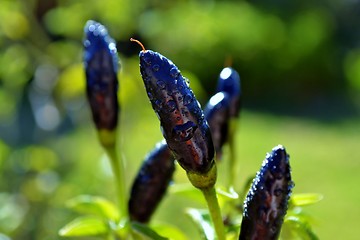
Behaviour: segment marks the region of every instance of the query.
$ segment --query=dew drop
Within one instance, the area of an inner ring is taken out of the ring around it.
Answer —
[[[157,110],[161,110],[162,108],[162,101],[158,99],[157,98],[154,102],[154,104]]]
[[[270,229],[271,232],[273,233],[277,232],[277,228],[278,229],[276,226],[272,226]]]
[[[84,43],[84,47],[89,47],[91,44],[92,43],[88,40],[85,40]]]
[[[281,196],[283,192],[282,189],[279,188],[274,190],[274,195],[277,197]]]
[[[153,70],[154,71],[156,72],[159,71],[160,67],[158,64],[155,64],[155,66],[154,64],[152,68]]]
[[[186,117],[190,116],[189,115],[189,112],[185,109],[182,109],[181,114]]]
[[[176,78],[179,76],[180,72],[177,67],[174,67],[170,69],[170,73],[171,77]]]
[[[187,94],[184,96],[183,103],[185,106],[190,104],[192,101],[193,100],[191,95]]]
[[[173,129],[173,136],[175,141],[183,142],[186,141],[190,140],[193,136],[196,129],[197,129],[197,125],[191,121],[189,121],[184,124],[175,126]]]
[[[185,82],[188,87],[190,86],[190,80],[186,78],[185,77]]]
[[[149,100],[153,100],[153,96],[151,92],[147,92],[147,93]]]
[[[169,106],[169,111],[172,112],[175,110],[176,110],[177,105],[175,101],[174,100],[170,100],[167,102],[168,108]]]
[[[145,75],[145,79],[144,77],[145,82],[150,82],[152,78],[151,76]]]
[[[147,65],[151,65],[151,63],[152,63],[150,58],[148,57],[144,57],[143,60]]]
[[[157,85],[160,89],[164,89],[166,86],[165,82],[160,80],[158,82],[157,80]]]

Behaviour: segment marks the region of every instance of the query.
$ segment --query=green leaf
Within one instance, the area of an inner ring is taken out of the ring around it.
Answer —
[[[190,208],[191,209],[187,209],[186,212],[196,224],[201,233],[204,234],[204,238],[208,240],[212,240],[215,239],[215,233],[214,229],[212,225],[211,218],[209,213],[207,210],[203,210]]]
[[[201,204],[206,204],[205,200],[201,192],[202,191],[200,191],[190,184],[184,183],[186,184],[174,184],[169,186],[169,191],[171,194],[175,194],[197,202]]]
[[[118,210],[113,203],[103,197],[87,195],[81,195],[69,200],[68,200],[66,204],[68,208],[72,209],[74,211],[81,213],[87,214],[91,214],[97,216],[103,217],[107,219],[113,220],[114,222],[118,222],[120,218]]]
[[[159,222],[155,222],[157,223],[151,223],[151,228],[159,234],[163,236],[169,236],[169,239],[180,240],[185,240],[189,239],[187,237],[181,230],[174,226],[167,223]]]
[[[230,203],[233,202],[239,198],[239,196],[231,186],[227,191],[224,187],[217,187],[216,190],[218,200],[219,204],[219,205],[221,209]]]
[[[290,205],[295,206],[304,206],[314,204],[322,200],[323,199],[323,195],[315,193],[306,193],[302,194],[295,194],[291,197],[290,201]]]
[[[301,220],[300,218],[293,216],[289,216],[291,217],[286,217],[284,221],[284,232],[289,232],[289,230],[293,233],[295,233],[302,239],[314,240],[318,240],[319,239],[316,234],[312,231],[310,224]],[[288,228],[290,229],[286,229],[287,228]]]
[[[224,197],[228,199],[235,200],[239,198],[239,196],[231,186],[231,189],[230,187],[228,191],[226,190],[222,187],[217,187],[216,190],[217,194],[222,197]]]
[[[141,235],[136,237],[139,237],[134,239],[140,239],[145,240],[149,239],[150,240],[165,240],[169,239],[161,236],[152,229],[146,225],[136,222],[131,222],[131,226],[133,231],[136,235]]]
[[[109,232],[109,228],[105,221],[97,217],[91,216],[85,216],[83,217],[79,217],[75,219],[66,225],[61,229],[60,228],[59,235],[62,236],[70,237],[83,236],[98,236],[106,234]]]

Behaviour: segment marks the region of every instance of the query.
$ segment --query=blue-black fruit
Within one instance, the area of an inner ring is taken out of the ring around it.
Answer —
[[[98,129],[113,130],[117,125],[119,107],[117,98],[118,84],[117,74],[119,66],[119,61],[115,42],[109,35],[107,29],[101,24],[91,20],[88,20],[84,29],[85,34],[84,45],[84,61],[86,77],[86,90],[88,99],[92,113],[94,123]]]
[[[239,115],[241,104],[241,94],[242,96],[241,88],[241,84],[240,77],[237,71],[230,67],[225,67],[221,72],[219,76],[218,81],[216,92],[225,92],[229,95],[230,101],[230,116],[233,117],[238,117]]]
[[[228,138],[229,129],[230,111],[230,102],[229,95],[225,92],[219,92],[212,96],[204,108],[204,115],[209,125],[211,132],[214,145],[216,151],[216,155],[217,159],[221,159],[222,153],[222,147],[226,142]]]
[[[131,194],[128,206],[130,218],[131,220],[145,223],[149,221],[153,213],[162,199],[171,180],[175,170],[174,159],[164,140],[163,142],[157,144],[155,148],[147,155],[133,184],[131,190]]]
[[[286,211],[287,211],[288,203],[293,185],[290,173],[289,156],[283,146],[280,145],[274,148],[273,148],[271,153],[267,154],[260,170],[257,174],[254,180],[244,203],[244,210],[239,239],[242,240],[274,240],[278,238]]]
[[[158,53],[150,50],[143,49],[139,54],[140,60],[140,70],[147,93],[152,106],[160,121],[161,129],[164,137],[169,147],[173,152],[177,161],[188,173],[205,174],[211,170],[214,164],[214,148],[209,127],[204,117],[201,107],[190,88],[187,80],[181,74],[179,70],[170,60]]]

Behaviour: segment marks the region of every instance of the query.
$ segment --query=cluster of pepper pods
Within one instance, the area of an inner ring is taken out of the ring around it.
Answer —
[[[201,191],[206,199],[218,240],[226,239],[227,230],[224,226],[215,188],[217,176],[217,163],[222,157],[222,148],[227,141],[232,149],[236,148],[234,136],[241,106],[241,90],[239,74],[233,69],[229,67],[223,69],[220,74],[216,93],[210,99],[203,111],[190,87],[189,82],[174,63],[159,53],[146,49],[138,40],[130,39],[141,45],[142,49],[139,54],[140,62],[140,71],[148,98],[160,122],[160,126],[164,139],[146,157],[132,186],[130,197],[126,199],[127,194],[124,187],[119,187],[120,214],[124,218],[119,220],[124,229],[128,229],[132,226],[129,222],[148,223],[157,206],[163,197],[175,171],[174,160],[185,170],[189,180],[193,186]],[[110,157],[118,185],[124,185],[122,164],[116,156],[115,146],[117,118],[119,111],[117,96],[118,85],[117,72],[119,67],[115,44],[104,26],[94,21],[90,21],[85,25],[84,57],[87,86],[87,94],[94,121],[99,133],[99,139]],[[289,157],[282,145],[273,148],[271,153],[267,154],[262,166],[255,178],[244,202],[244,210],[238,239],[277,239],[286,213],[289,198],[293,185],[290,174]],[[119,235],[125,239],[130,235],[125,230]],[[234,171],[230,177],[230,183],[234,181]],[[237,156],[231,155],[233,162]]]

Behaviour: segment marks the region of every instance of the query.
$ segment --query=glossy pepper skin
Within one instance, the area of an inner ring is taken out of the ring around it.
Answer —
[[[117,98],[118,82],[117,75],[119,64],[115,42],[109,35],[106,28],[101,24],[91,20],[86,23],[84,30],[85,34],[85,38],[83,43],[84,47],[84,61],[86,77],[86,88],[88,100],[91,108],[93,119],[96,126],[99,129],[113,130],[117,125],[119,107]]]
[[[140,61],[140,70],[145,86],[147,93],[153,108],[159,118],[163,135],[169,147],[173,152],[177,161],[185,169],[187,173],[206,174],[214,167],[214,148],[209,127],[205,119],[200,105],[196,99],[186,80],[181,74],[179,70],[170,60],[158,53],[150,50],[144,50],[139,53]]]
[[[163,142],[157,144],[155,148],[147,155],[132,186],[130,199],[129,200],[128,207],[131,220],[145,223],[149,221],[153,213],[162,199],[171,180],[175,169],[174,159],[164,140]]]
[[[280,145],[274,148],[273,148],[271,153],[267,155],[260,170],[257,174],[254,180],[244,203],[244,210],[239,239],[242,240],[271,240],[278,239],[283,221],[284,217],[286,213],[293,183],[291,180],[289,158],[284,147]]]
[[[211,130],[212,136],[213,141],[216,152],[216,156],[218,160],[221,159],[222,153],[222,147],[226,142],[228,138],[229,127],[230,111],[230,100],[229,95],[225,92],[219,92],[212,96],[204,108],[204,116],[208,123]]]
[[[230,116],[233,117],[238,117],[240,112],[241,102],[241,94],[242,96],[241,88],[241,84],[240,77],[237,71],[230,67],[225,67],[221,72],[218,79],[217,89],[216,92],[226,92],[228,95],[230,99]]]

